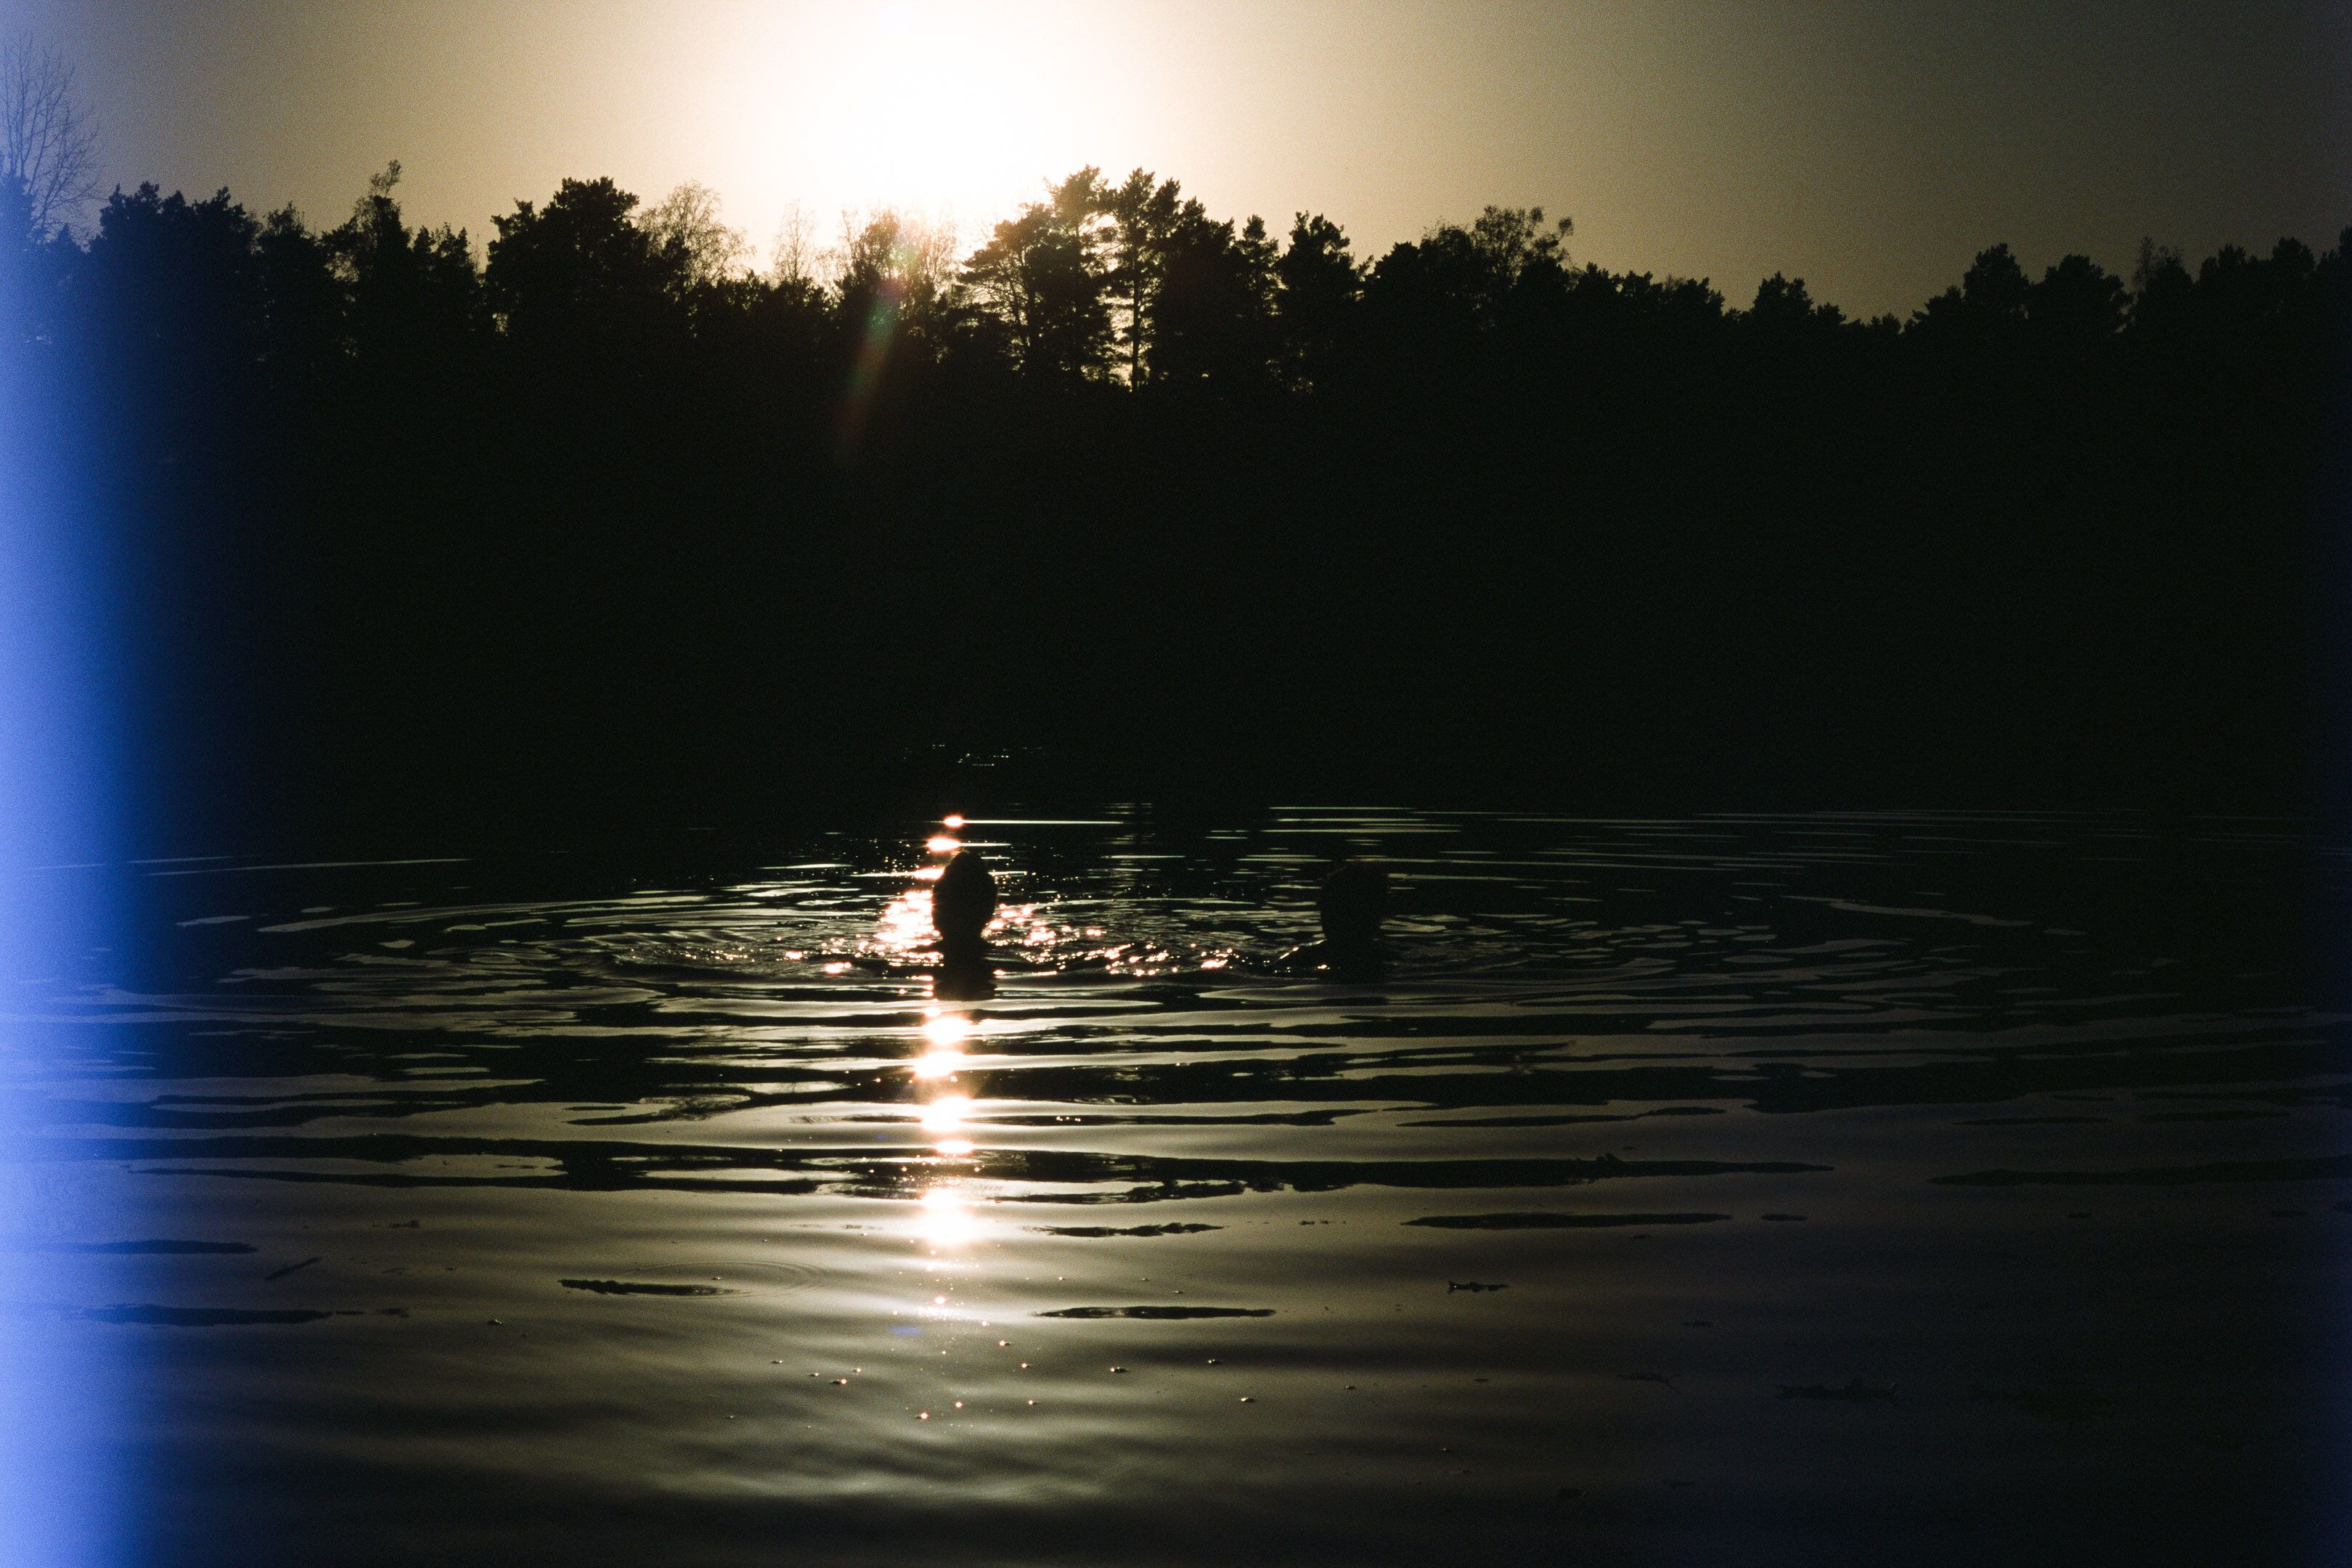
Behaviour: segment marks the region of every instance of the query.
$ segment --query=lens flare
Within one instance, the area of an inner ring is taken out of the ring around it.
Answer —
[[[877,289],[845,391],[837,423],[837,438],[845,453],[856,449],[868,418],[897,331],[905,292],[903,280],[886,277]]]

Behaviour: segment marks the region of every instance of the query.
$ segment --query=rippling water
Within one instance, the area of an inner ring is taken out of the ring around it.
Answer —
[[[70,1352],[114,1354],[136,1369],[110,1460],[139,1487],[139,1562],[1017,1563],[2081,1561],[2086,1541],[2159,1560],[2294,1560],[2341,1519],[2339,1244],[2352,1224],[2344,1026],[2307,980],[2340,860],[2278,824],[2032,816],[1712,817],[1654,822],[1317,809],[1207,825],[1112,807],[1089,819],[965,823],[1005,878],[998,994],[971,1006],[931,998],[923,822],[752,847],[310,865],[215,859],[57,871],[128,889],[143,945],[17,989],[18,1022],[50,1043],[36,1093],[47,1126],[7,1181],[19,1259],[72,1258],[70,1300],[23,1286],[6,1308]],[[1399,877],[1388,973],[1356,984],[1284,975],[1271,959],[1313,934],[1313,882],[1342,854],[1379,855]]]

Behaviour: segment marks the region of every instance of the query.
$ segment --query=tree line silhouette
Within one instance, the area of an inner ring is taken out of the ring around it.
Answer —
[[[495,218],[488,239],[406,221],[393,164],[335,226],[143,186],[108,198],[85,236],[38,220],[22,186],[0,182],[0,343],[40,398],[57,494],[112,637],[106,679],[143,788],[128,808],[155,838],[547,824],[731,822],[971,759],[1013,758],[1033,790],[1417,795],[1608,806],[2126,803],[2271,808],[2319,799],[2332,750],[2352,230],[2323,255],[2293,239],[2200,261],[2147,244],[2128,279],[2073,255],[2034,277],[2000,244],[1907,319],[1853,320],[1777,273],[1737,309],[1710,283],[1577,263],[1567,220],[1502,206],[1364,258],[1328,218],[1218,220],[1171,180],[1079,170],[961,252],[949,233],[889,210],[851,225],[822,267],[797,245],[762,274],[698,186],[648,205],[606,179],[575,180]]]

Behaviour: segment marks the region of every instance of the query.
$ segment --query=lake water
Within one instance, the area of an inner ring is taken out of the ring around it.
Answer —
[[[2346,1021],[2315,984],[2343,860],[2283,824],[2116,817],[1863,816],[1619,820],[1316,808],[1206,821],[1119,808],[961,826],[1004,874],[1003,975],[989,1002],[940,1005],[924,966],[929,820],[748,845],[702,837],[655,850],[298,865],[228,858],[54,871],[110,887],[135,921],[126,943],[16,989],[16,1016],[47,1056],[14,1065],[40,1123],[5,1173],[7,1321],[58,1366],[115,1368],[117,1384],[57,1414],[57,1437],[119,1489],[120,1560],[142,1563],[1706,1563],[2324,1562],[2344,1549],[2343,1259],[2352,1226]],[[1282,975],[1267,959],[1312,935],[1314,881],[1339,855],[1378,855],[1396,874],[1389,971],[1355,984]]]

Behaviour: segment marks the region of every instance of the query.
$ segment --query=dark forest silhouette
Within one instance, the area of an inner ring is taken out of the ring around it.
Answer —
[[[90,547],[149,837],[290,835],[376,825],[730,821],[961,758],[1011,753],[1073,789],[1414,795],[1606,805],[2123,804],[2270,808],[2311,801],[2340,562],[2321,497],[2339,495],[2352,229],[2324,256],[2294,240],[2187,263],[2151,245],[2128,279],[2073,256],[2034,278],[1998,244],[1907,320],[1854,321],[1776,274],[1739,310],[1707,283],[1577,264],[1567,223],[1503,207],[1362,260],[1328,219],[1301,213],[1286,234],[1213,218],[1171,181],[1079,171],[958,258],[939,234],[887,212],[847,237],[829,278],[739,271],[734,240],[692,188],[650,210],[608,180],[576,181],[497,218],[489,241],[405,222],[393,166],[335,227],[144,187],[107,200],[85,240],[34,224],[21,191],[0,190],[5,349],[41,392],[74,533]]]

